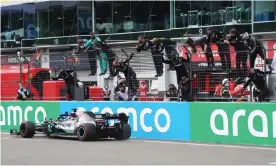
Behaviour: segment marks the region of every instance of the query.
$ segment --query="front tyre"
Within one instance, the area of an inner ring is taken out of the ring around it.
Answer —
[[[26,138],[31,138],[33,137],[35,133],[35,129],[36,127],[34,123],[30,121],[24,121],[26,122],[22,122],[20,126],[20,133],[21,137]]]
[[[130,138],[131,134],[131,128],[129,124],[128,123],[124,123],[125,124],[120,124],[116,125],[119,126],[121,125],[121,126],[118,130],[118,131],[115,136],[114,138],[117,140],[126,140]]]
[[[82,124],[77,128],[77,135],[79,140],[82,141],[88,141],[95,140],[97,137],[96,132],[96,128],[94,124],[86,123]]]

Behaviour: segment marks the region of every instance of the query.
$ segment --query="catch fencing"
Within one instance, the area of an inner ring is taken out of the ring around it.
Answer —
[[[114,60],[123,61],[129,58],[132,52],[134,54],[133,58],[126,64],[131,67],[125,73],[119,72],[120,77],[124,78],[127,77],[126,82],[128,96],[135,96],[142,101],[150,101],[177,100],[179,97],[178,89],[178,84],[176,76],[176,71],[169,65],[162,63],[162,56],[166,59],[170,59],[173,51],[177,51],[179,55],[187,59],[185,48],[189,50],[188,54],[190,62],[185,62],[185,66],[188,71],[191,82],[189,92],[190,96],[192,96],[194,101],[254,101],[251,84],[245,94],[219,94],[223,79],[228,79],[236,87],[245,83],[250,60],[249,52],[244,53],[247,59],[245,65],[237,69],[236,52],[231,48],[228,53],[230,57],[231,69],[222,68],[221,58],[217,51],[213,51],[215,70],[208,70],[208,66],[206,58],[200,47],[197,47],[197,51],[193,54],[190,47],[179,43],[172,45],[164,51],[164,55],[160,54],[153,54],[149,51],[136,52],[136,43],[114,44],[111,45],[112,49],[103,50],[107,55],[106,66],[101,68],[107,70],[106,75],[98,76],[101,72],[100,56],[95,51],[81,52],[78,54],[73,53],[74,47],[62,49],[57,48],[53,49],[49,49],[45,52],[24,53],[20,56],[16,55],[8,57],[14,59],[14,65],[10,65],[1,71],[1,99],[14,100],[18,89],[18,84],[21,83],[27,88],[35,93],[35,100],[43,100],[43,82],[51,80],[58,75],[58,68],[68,69],[73,68],[77,72],[73,73],[76,83],[79,81],[83,83],[85,88],[85,100],[91,99],[87,87],[92,86],[99,86],[103,89],[107,84],[111,91],[111,100],[118,100],[115,91],[119,77],[110,77],[114,70],[112,67]],[[275,85],[273,82],[275,75],[275,69],[271,74],[267,74],[265,78],[270,91],[269,100],[276,100]],[[273,62],[271,56],[264,61],[258,56],[255,62],[255,68],[265,71],[269,71],[265,64]],[[146,87],[146,94],[141,95],[141,82],[145,82]],[[61,92],[61,100],[66,100],[66,89],[65,86]],[[171,84],[176,88],[174,93],[168,88]],[[49,68],[41,71],[37,69],[41,68]],[[266,52],[271,51],[267,49]],[[50,91],[53,89],[46,89]],[[177,94],[175,96],[170,94]],[[131,69],[135,72],[130,71]]]

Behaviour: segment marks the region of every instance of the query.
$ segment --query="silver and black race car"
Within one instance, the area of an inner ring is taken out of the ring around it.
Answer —
[[[81,141],[86,141],[95,140],[101,138],[114,138],[117,140],[126,140],[130,138],[131,134],[131,128],[128,122],[129,117],[125,113],[113,114],[106,113],[104,114],[97,114],[90,112],[78,111],[77,109],[73,109],[73,112],[69,114],[67,112],[64,114],[60,114],[57,120],[46,120],[42,123],[36,124],[30,121],[25,121],[21,123],[19,130],[14,129],[10,130],[10,134],[20,135],[24,138],[32,138],[36,134],[40,133],[44,134],[48,137],[77,137]],[[109,120],[115,120],[116,122],[112,126],[109,124]]]

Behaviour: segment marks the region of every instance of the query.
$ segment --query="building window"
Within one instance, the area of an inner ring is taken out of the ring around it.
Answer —
[[[10,6],[11,23],[10,26],[12,33],[16,36],[24,37],[24,33],[23,22],[24,18],[23,17],[23,10],[22,5],[13,5],[15,6]]]
[[[49,30],[50,36],[48,37],[63,36],[64,18],[63,14],[62,1],[49,1]],[[73,17],[72,15],[71,18]]]
[[[169,1],[152,1],[154,2],[150,2],[149,15],[149,30],[160,30],[169,29],[170,27],[170,5]],[[140,8],[140,12],[142,12],[142,8]]]
[[[113,1],[113,33],[118,33],[131,32],[133,29],[133,22],[131,17],[130,10],[131,6],[130,1]]]
[[[79,35],[89,35],[89,34],[92,30],[92,2],[90,1],[78,1],[78,31]],[[108,9],[104,9],[104,11],[108,11]]]
[[[39,28],[37,28],[36,23],[35,5],[34,3],[33,3],[25,3],[27,4],[23,4],[24,20],[24,29],[25,39],[34,39],[38,36]]]
[[[1,39],[4,40],[13,40],[15,36],[16,37],[24,37],[23,19],[23,10],[22,5],[12,5],[14,6],[1,7]]]
[[[174,10],[175,14],[175,27],[178,28],[183,27],[187,27],[188,25],[188,13],[191,9],[191,5],[190,1],[177,1],[173,2],[175,3],[175,12]]]
[[[207,1],[175,1],[175,28],[186,27],[195,27],[215,25],[233,25],[243,23],[248,23],[251,21],[250,10],[250,2],[232,1],[211,1],[205,0]]]
[[[113,33],[137,32],[141,31],[156,30],[162,30],[170,28],[170,8],[169,1],[156,1],[152,2],[146,1],[121,1],[103,2],[95,1],[96,9],[96,28],[97,32],[102,34]]]
[[[113,19],[112,6],[113,2],[111,1],[96,1],[95,4],[95,21],[96,19],[95,29],[96,33],[101,34],[107,34],[112,33],[113,26],[112,17]],[[114,12],[115,14],[115,11]]]
[[[257,22],[272,21],[276,21],[276,1],[254,1],[254,21]]]
[[[134,20],[134,30],[135,32],[140,31],[145,31],[150,30],[150,26],[147,25],[148,19],[149,21],[150,9],[150,2],[148,1],[131,1],[131,10],[134,10],[131,13],[132,20]]]
[[[38,28],[38,33],[37,37],[42,38],[42,37],[46,37],[50,36],[49,27],[49,2],[47,1],[45,2],[43,2],[35,3],[36,22],[37,30]]]
[[[237,18],[237,22],[240,23],[251,23],[252,21],[252,17],[251,12],[252,8],[251,5],[251,1],[233,1],[233,6],[236,7],[237,13],[236,11]]]
[[[14,39],[12,37],[11,25],[11,22],[10,7],[8,6],[6,7],[1,7],[1,39],[4,40],[10,40]]]
[[[64,27],[64,36],[76,35],[78,34],[77,29],[77,22],[78,16],[77,5],[77,1],[62,1],[62,6],[64,21],[63,19]]]

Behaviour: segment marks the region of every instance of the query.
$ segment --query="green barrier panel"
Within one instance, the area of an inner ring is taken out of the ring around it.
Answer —
[[[276,103],[190,103],[191,141],[224,143],[241,144],[267,145],[276,146]]]
[[[47,119],[52,118],[57,118],[59,114],[60,110],[60,103],[58,102],[46,102],[24,101],[17,101],[11,102],[5,101],[1,101],[0,106],[0,122],[1,130],[4,131],[8,131],[11,129],[18,129],[22,121],[32,121],[36,123],[42,122],[45,118],[46,117]]]

